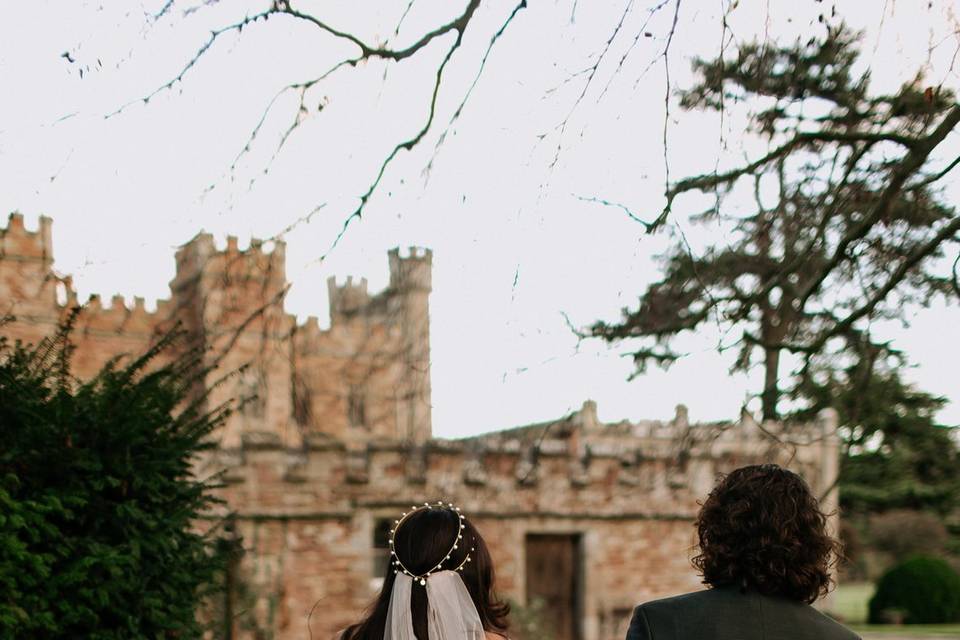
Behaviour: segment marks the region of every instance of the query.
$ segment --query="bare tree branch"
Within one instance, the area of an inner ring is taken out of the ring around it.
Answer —
[[[407,5],[400,18],[394,31],[394,37],[398,36],[401,28],[405,20],[412,8],[416,0],[409,0]]]
[[[954,291],[960,299],[960,276],[958,276],[958,265],[960,265],[960,254],[958,254],[957,258],[954,260],[951,271],[951,284]]]
[[[457,17],[427,32],[410,45],[400,48],[371,45],[356,35],[338,28],[316,16],[293,8],[289,0],[274,0],[270,8],[214,31],[173,78],[155,89],[143,98],[123,105],[107,117],[115,116],[138,102],[148,103],[155,95],[170,89],[184,78],[223,35],[234,32],[239,33],[247,26],[274,16],[285,16],[310,24],[333,38],[348,42],[359,49],[359,53],[338,62],[320,76],[308,81],[292,83],[281,88],[268,103],[247,139],[228,169],[231,179],[244,156],[250,153],[267,120],[280,98],[290,91],[298,92],[299,102],[292,121],[281,135],[278,144],[260,175],[267,174],[274,161],[289,139],[308,117],[307,94],[311,89],[337,71],[347,66],[354,67],[370,58],[397,62],[410,58],[447,34],[454,34],[454,39],[441,59],[436,70],[426,119],[413,135],[396,143],[380,164],[366,189],[359,197],[359,204],[346,217],[340,230],[321,260],[336,247],[352,221],[361,217],[366,205],[380,184],[388,167],[402,150],[411,150],[430,132],[436,116],[438,96],[446,68],[454,54],[460,47],[466,30],[480,4],[480,0],[468,0],[463,10]],[[520,11],[527,6],[526,0],[521,0],[512,9],[498,30],[492,35],[473,80],[439,139],[436,148],[441,145],[451,127],[461,115],[481,76],[494,46]],[[402,23],[412,8],[415,0],[409,0],[393,35],[398,34]],[[251,189],[259,176],[254,176],[247,187]],[[300,220],[309,219],[322,205]],[[205,189],[204,194],[215,188],[215,184]],[[432,158],[426,169],[432,165]]]
[[[346,66],[356,66],[362,59],[356,57],[341,60],[321,75],[309,81],[289,84],[280,89],[268,103],[260,118],[248,137],[246,142],[229,167],[229,171],[232,175],[243,156],[250,152],[255,141],[266,121],[277,100],[288,92],[295,90],[300,92],[300,106],[297,113],[301,113],[304,108],[305,92],[329,77],[338,70]],[[285,140],[294,127],[293,125],[274,152],[274,158],[282,147]]]
[[[443,131],[438,138],[433,155],[425,170],[429,173],[438,152],[445,140],[450,129],[460,117],[482,74],[485,69],[488,59],[495,44],[502,36],[519,11],[527,7],[527,0],[521,0],[512,10],[496,32],[492,35],[472,81]]]
[[[942,170],[916,183],[910,185],[904,188],[905,191],[913,191],[921,189],[941,179],[960,164],[960,155],[952,161]]]
[[[433,122],[435,116],[437,99],[445,68],[454,53],[460,46],[462,42],[463,32],[458,30],[456,39],[447,52],[437,70],[429,108],[427,120],[415,135],[397,144],[383,161],[368,188],[360,197],[360,201],[357,207],[345,218],[341,228],[328,249],[319,261],[324,260],[337,246],[353,220],[361,218],[365,207],[368,201],[381,181],[386,169],[400,151],[412,149],[428,132]],[[480,0],[471,0],[471,6],[475,9]]]
[[[833,318],[832,326],[804,344],[785,342],[765,342],[753,337],[757,344],[770,348],[786,349],[794,352],[811,354],[820,352],[830,338],[844,334],[850,330],[857,321],[872,314],[878,305],[886,299],[888,295],[898,287],[911,270],[923,260],[933,254],[941,247],[943,242],[960,231],[960,216],[942,227],[939,231],[904,260],[889,276],[886,283],[875,291],[864,303],[841,319]],[[955,269],[953,275],[956,280]]]
[[[614,207],[622,210],[632,220],[642,225],[647,232],[651,231],[653,224],[642,219],[635,214],[630,208],[623,204],[595,197],[588,197],[571,194],[578,199],[585,202],[594,203],[609,207]]]
[[[470,0],[462,14],[453,20],[428,32],[412,44],[402,49],[393,49],[386,47],[374,47],[367,44],[357,36],[335,28],[314,16],[291,8],[288,2],[275,2],[271,8],[245,17],[244,19],[219,29],[213,30],[207,40],[172,79],[162,85],[143,98],[129,102],[106,116],[111,117],[139,102],[146,104],[152,97],[171,88],[185,76],[210,49],[221,36],[234,32],[241,32],[246,27],[260,21],[265,21],[274,16],[288,16],[308,23],[336,38],[350,42],[360,49],[360,54],[355,60],[354,65],[361,60],[377,58],[395,61],[400,61],[410,57],[423,49],[435,39],[452,32],[457,32],[460,38],[481,0]]]
[[[598,69],[609,51],[612,44],[622,30],[625,21],[633,7],[635,0],[628,0],[616,26],[604,44],[594,63],[578,74],[586,73],[587,78],[579,94],[564,118],[554,127],[554,131],[558,131],[558,139],[553,158],[549,164],[551,170],[559,160],[562,147],[564,134],[570,120],[591,86]],[[542,134],[541,139],[547,135]]]
[[[664,62],[665,80],[665,87],[664,104],[665,110],[663,128],[663,152],[665,175],[665,183],[669,188],[670,180],[670,170],[668,148],[668,137],[670,113],[671,82],[670,77],[669,52],[675,33],[681,4],[681,0],[675,0],[675,8],[672,22],[662,56]]]
[[[753,161],[722,173],[713,172],[683,179],[669,186],[666,192],[667,202],[657,224],[665,222],[671,211],[674,199],[681,194],[693,191],[708,191],[731,183],[744,176],[753,174],[778,159],[785,157],[798,148],[808,147],[827,142],[837,142],[846,144],[888,142],[900,144],[912,152],[925,146],[930,140],[923,138],[912,138],[894,133],[816,131],[796,133],[789,139]],[[942,136],[926,152],[920,159],[920,166],[932,150],[942,140]],[[944,137],[957,122],[952,122],[944,133]],[[911,172],[916,170],[919,165],[910,164]]]
[[[186,75],[210,49],[221,35],[235,31],[239,32],[247,26],[261,20],[265,20],[277,11],[269,10],[245,17],[243,20],[213,31],[207,40],[172,79],[158,87],[142,98],[125,103],[115,110],[104,117],[107,119],[112,118],[138,103],[148,104],[151,99],[162,92],[172,89],[174,85],[183,80]]]
[[[649,10],[647,18],[643,24],[637,29],[633,40],[618,62],[607,83],[598,98],[598,102],[605,96],[614,79],[620,72],[627,59],[634,49],[641,38],[649,38],[653,36],[647,29],[649,23],[656,14],[664,7],[668,4],[670,0],[663,0]]]

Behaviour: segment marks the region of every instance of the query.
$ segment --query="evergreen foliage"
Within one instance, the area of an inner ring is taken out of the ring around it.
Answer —
[[[926,556],[915,556],[891,569],[882,577],[869,604],[869,622],[877,624],[886,622],[885,617],[891,612],[900,612],[906,624],[936,624],[960,622],[960,575],[943,559]]]
[[[196,455],[210,446],[207,436],[225,417],[224,407],[208,410],[199,384],[205,372],[194,355],[174,356],[171,347],[179,338],[171,334],[139,359],[109,362],[92,380],[79,381],[70,372],[69,322],[53,337],[32,348],[0,339],[0,547],[0,639],[84,638],[93,640],[200,637],[201,629],[195,613],[222,565],[212,531],[200,532],[196,525],[217,501],[211,494],[212,485],[190,474]]]
[[[960,295],[941,259],[960,231],[960,215],[941,197],[936,183],[957,164],[942,162],[934,152],[960,122],[960,106],[948,91],[924,86],[919,78],[890,95],[870,92],[869,74],[859,62],[858,36],[842,26],[821,37],[784,46],[766,42],[746,43],[732,56],[694,62],[698,82],[682,94],[682,107],[748,119],[747,145],[763,144],[767,150],[731,168],[683,178],[667,186],[665,210],[647,229],[658,229],[676,215],[675,206],[685,196],[694,195],[707,207],[691,217],[692,224],[711,227],[700,247],[692,234],[679,233],[663,258],[661,278],[647,287],[635,308],[625,308],[619,321],[594,323],[589,334],[628,347],[640,372],[650,363],[668,367],[684,354],[674,344],[677,338],[707,329],[720,335],[719,350],[736,349],[735,371],[763,370],[763,383],[758,389],[764,419],[780,419],[783,400],[791,397],[800,408],[806,406],[810,385],[825,386],[824,371],[837,373],[887,347],[870,334],[876,321],[905,320],[909,309],[928,304],[934,298]]]

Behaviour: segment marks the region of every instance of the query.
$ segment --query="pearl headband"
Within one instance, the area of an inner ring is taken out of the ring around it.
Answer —
[[[389,544],[392,560],[396,573],[404,573],[424,587],[427,580],[433,573],[440,571],[443,563],[450,559],[453,553],[462,543],[465,526],[465,518],[459,508],[450,503],[445,504],[439,500],[435,505],[426,502],[421,506],[412,506],[410,512],[404,512],[400,519],[396,520],[390,532]],[[396,533],[405,521],[418,512],[434,508],[445,508],[454,512],[458,517],[459,529],[451,547],[437,565],[425,573],[418,575],[410,571],[401,561],[394,548]],[[464,566],[472,560],[468,552],[465,558],[454,570],[459,572],[463,570]],[[475,548],[471,547],[470,552],[474,552]]]

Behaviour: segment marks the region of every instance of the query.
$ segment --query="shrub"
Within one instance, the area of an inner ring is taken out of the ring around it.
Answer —
[[[938,556],[945,550],[949,537],[943,518],[934,513],[911,510],[894,510],[871,516],[869,521],[870,537],[876,549],[890,555],[894,562],[900,562],[911,556],[918,555]]]
[[[191,464],[225,414],[222,409],[207,410],[197,384],[205,373],[195,358],[171,356],[171,337],[137,360],[110,363],[88,382],[75,379],[70,373],[69,323],[54,337],[33,348],[0,340],[0,625],[0,638],[81,638],[94,639],[197,637],[202,633],[194,612],[221,565],[211,531],[204,535],[195,528],[198,518],[212,507],[211,485],[192,476]]]
[[[948,623],[960,621],[960,576],[944,559],[928,556],[915,556],[889,570],[878,582],[877,589],[869,604],[869,622],[874,623],[885,623],[893,615],[901,617],[903,622],[909,624],[931,624]]]
[[[848,519],[843,519],[840,523],[839,533],[843,551],[838,566],[843,581],[859,582],[864,580],[866,573],[864,565],[864,547],[860,531],[857,526]]]

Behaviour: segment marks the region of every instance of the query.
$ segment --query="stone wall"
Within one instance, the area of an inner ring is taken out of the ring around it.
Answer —
[[[377,521],[393,520],[411,505],[441,499],[458,503],[488,541],[499,575],[499,589],[512,600],[525,605],[524,548],[527,534],[575,534],[580,537],[582,565],[582,637],[586,640],[618,639],[631,609],[636,602],[700,588],[689,562],[694,541],[692,523],[698,504],[719,474],[750,462],[778,460],[805,475],[816,492],[828,492],[827,506],[836,504],[832,473],[823,462],[837,455],[833,415],[825,414],[819,423],[788,430],[776,424],[759,425],[746,413],[734,424],[684,425],[684,409],[669,422],[590,424],[596,406],[588,402],[580,411],[557,422],[457,441],[433,440],[427,443],[372,443],[358,450],[336,441],[315,441],[296,451],[261,441],[248,443],[231,460],[211,459],[210,470],[229,465],[225,497],[235,511],[247,556],[240,570],[259,597],[250,607],[251,627],[272,630],[277,638],[301,638],[313,603],[325,615],[312,621],[313,637],[329,637],[355,618],[375,593],[377,570],[374,542]],[[685,440],[685,454],[678,463],[677,443]]]

